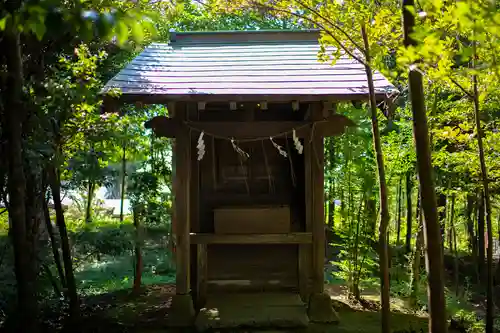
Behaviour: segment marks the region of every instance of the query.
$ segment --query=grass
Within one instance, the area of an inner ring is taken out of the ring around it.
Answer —
[[[96,261],[85,263],[79,267],[75,274],[79,284],[80,291],[84,294],[97,294],[131,288],[134,280],[133,260],[133,256],[125,254],[121,256],[102,256],[100,261]],[[175,272],[166,253],[166,250],[160,247],[145,249],[143,253],[144,269],[143,267],[142,282],[145,285],[172,283],[175,282]]]

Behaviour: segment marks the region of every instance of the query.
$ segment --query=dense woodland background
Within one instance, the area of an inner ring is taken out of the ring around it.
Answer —
[[[333,62],[342,53],[352,54],[368,68],[381,70],[401,91],[381,104],[340,103],[336,110],[352,119],[359,125],[341,136],[325,140],[325,223],[328,241],[325,281],[331,286],[344,286],[348,302],[377,310],[382,280],[382,310],[389,309],[385,292],[389,293],[391,309],[430,317],[430,331],[444,333],[448,325],[470,332],[500,331],[500,321],[494,320],[495,302],[500,302],[500,257],[497,250],[500,239],[500,95],[499,91],[500,10],[496,2],[423,0],[415,6],[412,1],[335,1],[324,3],[311,0],[165,1],[37,1],[0,1],[0,124],[0,325],[26,332],[39,332],[39,323],[53,331],[92,311],[91,297],[129,288],[139,291],[142,285],[173,283],[175,279],[174,244],[171,234],[171,140],[155,138],[142,124],[153,116],[169,114],[164,106],[127,105],[120,114],[102,114],[99,89],[151,41],[168,41],[170,31],[320,28],[322,45],[337,47],[339,53],[320,52],[321,60]],[[134,214],[114,216],[96,198],[96,190],[105,186],[129,200]],[[61,206],[61,198],[72,194],[73,205]],[[431,157],[432,169],[425,167],[426,158]],[[439,295],[444,295],[445,304],[438,302]]]

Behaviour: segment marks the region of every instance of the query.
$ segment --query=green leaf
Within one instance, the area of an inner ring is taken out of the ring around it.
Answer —
[[[119,21],[116,26],[115,29],[115,30],[117,41],[120,46],[125,44],[129,36],[129,30],[127,26],[123,21]]]
[[[9,20],[10,14],[7,14],[7,15],[0,19],[0,30],[5,30],[6,25],[8,18]]]
[[[42,22],[36,21],[32,21],[28,23],[30,29],[36,36],[39,41],[41,41],[43,38],[46,32],[46,27],[44,23]]]
[[[140,22],[135,21],[134,23],[133,21],[131,26],[132,32],[132,36],[136,42],[139,42],[143,40],[144,38],[144,33],[143,28]]]

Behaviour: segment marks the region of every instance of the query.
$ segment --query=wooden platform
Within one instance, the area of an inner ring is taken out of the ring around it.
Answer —
[[[292,328],[307,327],[309,321],[305,305],[298,294],[288,293],[259,293],[237,294],[226,293],[228,294],[217,294],[208,297],[205,308],[201,309],[196,319],[196,327],[199,331],[203,331],[211,329],[244,328]]]

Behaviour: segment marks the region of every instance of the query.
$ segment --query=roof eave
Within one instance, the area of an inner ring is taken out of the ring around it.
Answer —
[[[122,94],[117,97],[113,97],[109,95],[103,95],[103,101],[105,112],[116,112],[117,105],[128,104],[166,104],[170,102],[228,102],[232,101],[239,102],[259,102],[263,101],[280,103],[284,103],[293,101],[308,102],[306,103],[325,101],[337,102],[360,101],[368,101],[370,96],[366,93],[350,94],[309,94],[287,95],[257,95],[251,94],[237,95],[227,94],[223,95],[213,94],[142,94],[129,93]],[[376,101],[387,101],[388,96],[396,96],[399,92],[397,90],[386,93],[376,93]]]

